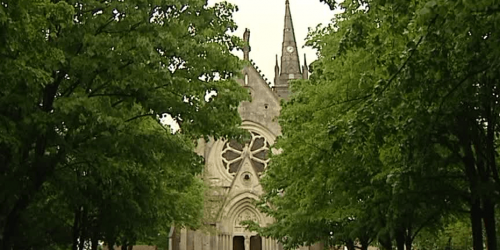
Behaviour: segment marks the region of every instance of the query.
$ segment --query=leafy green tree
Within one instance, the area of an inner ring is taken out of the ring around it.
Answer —
[[[319,227],[331,225],[329,229],[318,231],[323,239],[343,239],[339,242],[347,245],[354,240],[362,247],[375,240],[386,249],[411,249],[420,232],[438,232],[448,224],[450,219],[467,212],[470,217],[474,249],[483,249],[483,229],[488,249],[496,249],[495,205],[498,198],[499,181],[496,164],[497,160],[499,83],[498,79],[499,37],[494,31],[500,17],[498,3],[486,0],[477,2],[437,0],[407,1],[345,1],[341,3],[326,1],[333,8],[341,8],[345,11],[336,17],[331,26],[311,33],[309,44],[318,49],[319,59],[312,64],[311,80],[292,82],[292,98],[285,105],[279,118],[283,133],[275,146],[283,150],[281,154],[272,156],[272,163],[263,181],[267,193],[262,200],[266,212],[277,220],[274,224],[258,230],[263,233],[286,242],[295,241],[287,248],[320,240],[311,236]]]
[[[236,133],[240,120],[236,107],[247,95],[232,78],[238,73],[242,63],[230,51],[240,45],[240,40],[225,33],[236,28],[231,16],[236,6],[224,3],[209,7],[204,0],[148,0],[100,1],[0,0],[0,7],[0,107],[0,226],[0,249],[43,249],[48,246],[73,245],[73,249],[83,249],[88,242],[95,249],[99,240],[126,245],[153,235],[174,222],[180,225],[196,225],[201,212],[200,185],[195,175],[202,170],[202,160],[193,153],[195,139],[206,136],[220,137]],[[172,134],[170,128],[161,123],[162,114],[169,114],[180,126],[180,132]],[[209,99],[206,93],[215,93]]]
[[[436,232],[423,231],[422,236],[417,240],[415,244],[416,248],[421,249],[449,249],[464,250],[472,248],[472,242],[470,220],[465,216],[461,218],[457,218],[448,224],[442,231]]]

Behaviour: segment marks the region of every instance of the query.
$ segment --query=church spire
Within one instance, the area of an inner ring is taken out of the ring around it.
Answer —
[[[297,50],[297,46],[295,38],[294,30],[290,8],[289,0],[286,0],[285,16],[284,20],[283,41],[282,46],[281,69],[281,74],[296,74],[301,75],[299,58]]]
[[[287,99],[289,94],[289,80],[301,79],[302,75],[295,37],[294,30],[290,8],[289,0],[286,0],[283,36],[282,50],[281,63],[281,72],[278,80],[275,84],[275,91],[281,99],[282,98]]]

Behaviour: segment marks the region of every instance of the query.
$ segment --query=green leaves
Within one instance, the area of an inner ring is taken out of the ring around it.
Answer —
[[[394,240],[399,249],[405,245],[408,249],[421,230],[438,231],[446,226],[451,218],[472,206],[471,199],[478,197],[487,203],[497,195],[491,193],[497,167],[485,162],[496,162],[496,156],[485,159],[485,152],[497,152],[496,138],[498,129],[496,118],[484,124],[485,117],[498,117],[498,110],[492,107],[492,102],[498,103],[498,80],[489,73],[491,66],[498,70],[498,61],[489,55],[499,53],[498,39],[490,36],[495,28],[498,13],[485,12],[484,5],[492,1],[481,1],[473,6],[460,1],[345,1],[341,3],[329,3],[332,8],[345,8],[330,27],[310,32],[308,44],[319,49],[319,59],[312,64],[313,71],[309,81],[297,81],[292,84],[293,96],[284,106],[279,119],[284,133],[275,146],[284,152],[272,157],[272,163],[263,181],[267,194],[262,198],[270,204],[265,211],[276,219],[276,223],[260,230],[268,235],[281,239],[293,239],[292,248],[306,242],[320,241],[348,245],[354,240],[362,244],[376,240],[385,247],[391,248]],[[317,230],[318,237],[304,236],[306,230],[316,230],[312,227],[300,229],[309,223],[329,227],[327,233]],[[492,213],[481,215],[485,224],[491,225]],[[490,247],[493,247],[495,228],[489,227]],[[301,214],[311,215],[306,221],[301,218]],[[481,232],[477,232],[476,242],[481,241]],[[283,196],[274,190],[283,190]]]
[[[226,32],[237,28],[231,18],[235,6],[225,3],[210,7],[200,0],[180,1],[139,0],[135,1],[45,1],[22,1],[1,1],[0,15],[0,80],[3,84],[0,93],[0,167],[0,243],[2,249],[9,249],[13,246],[42,249],[49,245],[65,245],[72,236],[73,249],[83,249],[82,242],[104,240],[111,244],[119,242],[127,244],[154,236],[174,223],[180,226],[197,226],[202,212],[202,186],[196,176],[202,171],[203,161],[194,151],[194,140],[204,137],[231,136],[237,134],[240,120],[236,107],[249,95],[233,79],[239,72],[242,65],[239,59],[229,52],[241,42]],[[22,234],[21,228],[30,227],[34,222],[58,231],[73,232],[69,238],[31,233]],[[173,134],[160,123],[160,114],[170,114],[180,127],[180,132]],[[216,93],[208,102],[204,97],[212,91]],[[39,213],[54,206],[55,212]]]

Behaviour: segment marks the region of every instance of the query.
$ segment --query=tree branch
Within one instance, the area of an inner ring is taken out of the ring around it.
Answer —
[[[136,116],[126,120],[125,122],[129,122],[143,117],[152,117],[156,114],[151,114],[152,113],[148,114],[144,114]]]
[[[441,102],[438,109],[438,113],[441,110],[442,106],[445,102],[445,101],[449,99],[449,98],[458,88],[460,86],[470,78],[491,68],[491,65],[489,65],[477,71],[472,72],[467,75],[460,81],[454,86],[452,88],[441,100]]]
[[[357,98],[350,99],[342,101],[336,102],[332,104],[328,105],[324,107],[322,107],[314,111],[315,112],[322,111],[322,110],[330,108],[334,106],[348,103],[362,100],[366,99],[371,96],[372,96],[372,94],[368,94]],[[346,109],[349,110],[350,108]],[[352,105],[355,106],[355,105],[356,104]]]
[[[134,96],[130,94],[114,93],[104,93],[100,94],[91,94],[87,97],[91,98],[89,97],[109,96],[113,96],[128,97],[132,97]]]
[[[113,16],[112,18],[109,19],[108,22],[105,23],[99,27],[96,31],[95,35],[97,35],[101,33],[102,33],[102,32],[104,29],[105,28],[115,20]]]
[[[73,92],[78,86],[81,82],[79,78],[77,81],[76,81],[65,90],[67,91],[65,91],[60,95],[63,96],[68,96],[72,94]]]
[[[385,91],[391,84],[394,80],[402,71],[413,56],[417,50],[418,46],[422,43],[424,39],[429,33],[429,28],[434,24],[437,19],[439,15],[436,15],[431,21],[429,25],[428,26],[428,30],[426,34],[421,36],[415,47],[411,52],[411,53],[408,57],[398,69],[398,71],[393,74],[387,81],[383,89],[378,92],[374,91],[375,92],[371,93],[361,96],[357,98],[347,100],[334,103],[316,110],[315,112],[323,110],[334,106],[351,102],[356,101],[358,101],[366,99],[375,94],[379,94],[385,92]],[[351,109],[355,104],[354,105],[347,109],[347,111]]]
[[[410,237],[412,242],[413,242],[415,238],[421,230],[431,222],[439,213],[440,212],[435,212],[435,213],[428,217],[428,219],[422,223],[419,227],[413,234],[408,236]]]
[[[391,76],[388,81],[384,87],[380,92],[381,93],[385,92],[385,91],[391,84],[396,77],[398,75],[399,75],[413,56],[417,50],[417,49],[419,46],[423,41],[425,37],[429,34],[430,28],[436,21],[439,15],[436,15],[431,21],[428,26],[427,28],[427,32],[426,34],[421,36],[416,44],[414,49],[413,49],[408,57],[404,62],[399,68],[398,71]]]

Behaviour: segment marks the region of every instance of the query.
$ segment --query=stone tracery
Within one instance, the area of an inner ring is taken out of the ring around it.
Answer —
[[[241,226],[241,222],[246,221],[258,221],[257,217],[254,213],[249,210],[245,210],[239,214],[236,218],[234,222],[234,227],[240,229],[242,229],[246,227],[242,225]]]
[[[222,152],[222,161],[223,165],[227,171],[230,175],[234,176],[240,166],[242,161],[245,157],[249,157],[256,172],[260,175],[264,171],[268,164],[269,160],[267,156],[269,149],[269,143],[265,137],[255,132],[251,132],[251,139],[243,145],[234,140],[227,141],[223,147]]]

